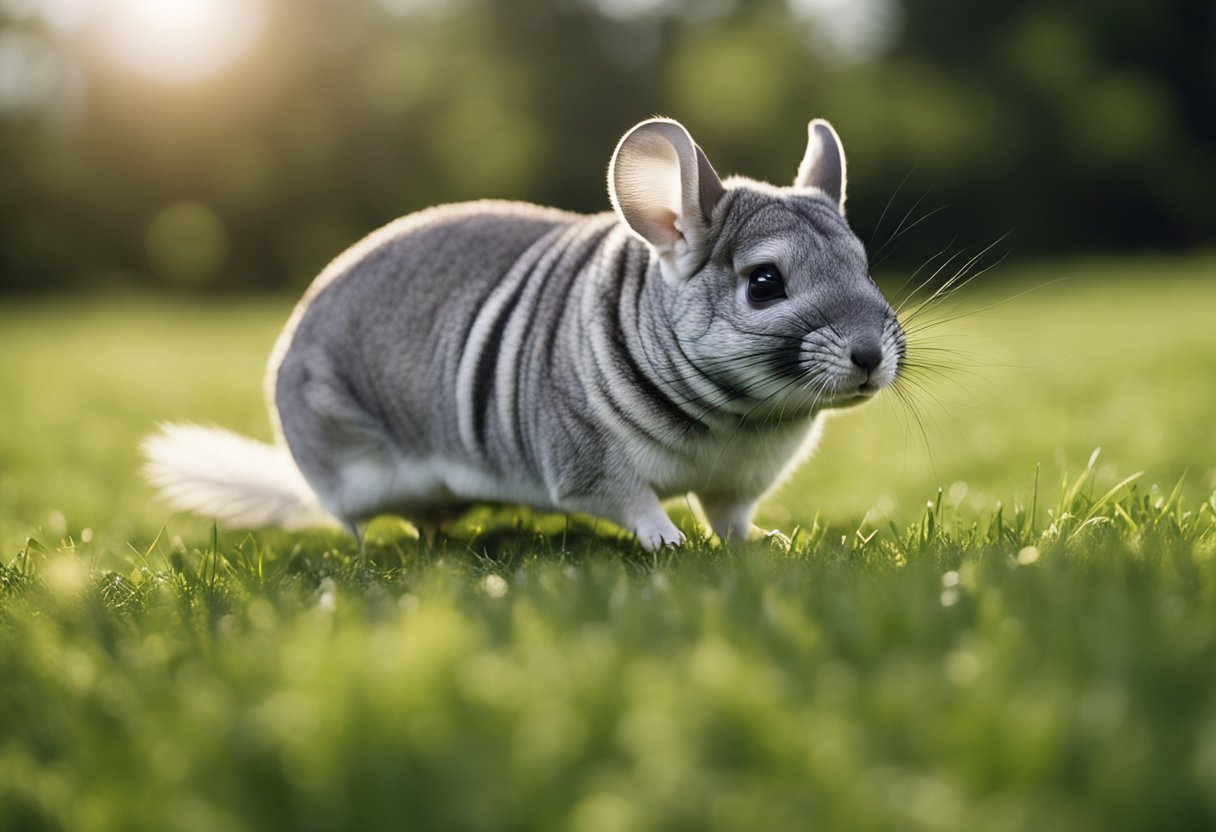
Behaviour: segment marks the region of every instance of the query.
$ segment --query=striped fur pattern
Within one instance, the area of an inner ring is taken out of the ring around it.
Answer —
[[[844,155],[834,131],[822,121],[811,122],[807,153],[793,187],[783,189],[739,177],[721,181],[686,131],[675,122],[659,119],[642,123],[621,140],[609,172],[615,212],[586,216],[517,203],[483,202],[434,208],[399,220],[360,242],[326,269],[299,303],[272,356],[267,385],[279,436],[324,510],[352,528],[379,513],[397,513],[423,526],[442,523],[473,503],[498,502],[595,515],[625,527],[649,550],[683,541],[660,501],[692,492],[720,537],[749,534],[754,505],[814,445],[823,412],[863,401],[895,379],[904,349],[903,334],[890,307],[870,278],[864,249],[844,219]],[[786,298],[765,305],[749,301],[749,275],[761,264],[773,264],[784,278]]]

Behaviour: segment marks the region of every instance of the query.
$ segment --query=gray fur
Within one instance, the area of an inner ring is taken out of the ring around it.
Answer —
[[[437,208],[404,218],[370,236],[329,266],[303,298],[274,351],[267,384],[282,439],[324,509],[352,527],[372,516],[391,512],[428,525],[452,516],[471,503],[501,502],[601,516],[629,530],[649,549],[683,540],[659,501],[693,492],[719,536],[749,533],[755,503],[813,446],[823,410],[856,404],[895,379],[905,344],[893,311],[869,277],[865,251],[843,217],[844,155],[838,146],[823,148],[791,189],[736,178],[720,182],[708,161],[678,123],[652,119],[623,138],[609,173],[615,212],[586,216],[515,203],[483,202]],[[788,300],[753,309],[746,297],[747,274],[760,263],[775,263],[785,277]],[[858,344],[882,351],[880,365],[866,372],[849,358]],[[835,141],[835,131],[817,132],[813,122],[810,141]]]

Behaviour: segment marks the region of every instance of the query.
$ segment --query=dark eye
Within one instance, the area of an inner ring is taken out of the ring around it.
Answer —
[[[747,296],[749,301],[754,304],[764,304],[787,297],[783,279],[777,267],[771,264],[762,264],[751,271],[748,279]]]

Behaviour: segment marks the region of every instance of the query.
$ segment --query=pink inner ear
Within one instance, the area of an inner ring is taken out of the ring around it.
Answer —
[[[673,246],[681,239],[682,235],[677,225],[678,214],[668,208],[657,213],[654,219],[655,228],[662,237],[660,245]]]
[[[648,206],[642,210],[630,212],[627,216],[630,225],[649,242],[659,249],[668,249],[674,247],[682,237],[678,224],[679,215],[670,207]]]

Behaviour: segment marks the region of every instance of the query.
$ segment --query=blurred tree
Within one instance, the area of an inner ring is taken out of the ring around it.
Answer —
[[[1200,0],[1170,0],[1149,4],[1126,1],[1096,5],[1080,0],[1029,0],[995,9],[956,0],[918,0],[890,62],[921,61],[951,79],[978,79],[990,100],[982,141],[996,144],[987,162],[952,180],[949,198],[969,207],[969,231],[976,233],[981,224],[1018,228],[1018,248],[1032,252],[1077,249],[1193,246],[1212,243],[1210,196],[1216,186],[1216,17],[1216,5]]]
[[[603,172],[617,137],[638,119],[658,112],[684,120],[720,170],[788,182],[801,154],[806,120],[820,114],[836,122],[850,154],[850,218],[874,247],[930,210],[947,208],[902,238],[891,262],[907,266],[950,240],[977,247],[1013,229],[1012,252],[1026,257],[1078,250],[1182,247],[1210,244],[1216,176],[1216,6],[1205,0],[1094,4],[1077,0],[982,6],[960,0],[855,0],[357,0],[265,0],[259,39],[227,68],[185,84],[145,77],[102,47],[99,21],[79,9],[130,8],[107,25],[130,25],[153,0],[99,0],[89,5],[37,0],[0,1],[0,291],[162,284],[190,290],[262,289],[304,283],[346,244],[395,216],[438,202],[484,197],[527,199],[590,212],[607,208]]]

